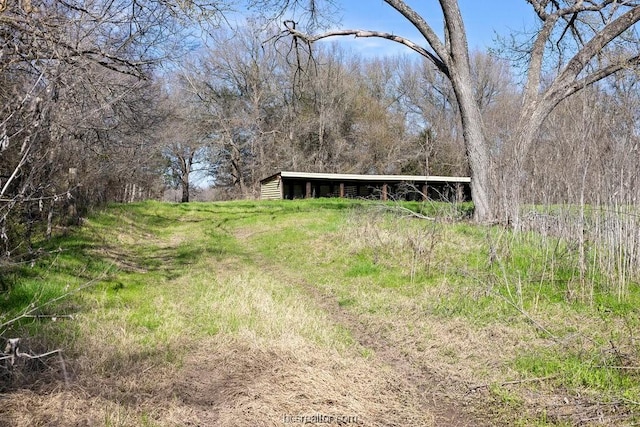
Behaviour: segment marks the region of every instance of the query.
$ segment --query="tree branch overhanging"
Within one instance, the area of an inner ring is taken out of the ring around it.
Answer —
[[[570,79],[575,79],[591,60],[593,58],[613,40],[640,20],[640,6],[636,6],[625,13],[607,25],[587,43],[580,50],[567,64],[558,78],[558,81],[566,81]]]
[[[284,21],[285,29],[283,34],[289,35],[297,39],[303,40],[305,43],[312,44],[320,40],[333,37],[349,36],[353,36],[357,38],[379,38],[389,40],[404,45],[432,62],[444,74],[449,75],[449,70],[446,64],[436,55],[412,41],[403,37],[385,32],[377,31],[355,29],[335,30],[316,35],[312,35],[306,34],[296,29],[294,21]]]
[[[415,11],[411,8],[402,0],[384,0],[387,4],[397,11],[404,17],[418,30],[435,52],[435,54],[441,61],[446,62],[448,53],[446,47],[428,23]]]
[[[583,88],[593,84],[613,74],[626,68],[634,68],[640,66],[640,54],[632,57],[624,59],[600,68],[590,73],[584,77],[573,82],[565,87],[563,93],[558,94],[564,98],[574,94]]]

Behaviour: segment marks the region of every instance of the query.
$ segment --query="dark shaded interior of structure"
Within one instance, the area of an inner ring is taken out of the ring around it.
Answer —
[[[309,179],[283,179],[283,198],[288,199],[332,197],[363,198],[391,200],[407,200],[411,201],[430,200],[456,202],[471,201],[470,183],[441,182],[429,182],[425,188],[425,183],[415,183],[399,182],[391,183],[368,181],[349,181],[339,182],[327,180]]]

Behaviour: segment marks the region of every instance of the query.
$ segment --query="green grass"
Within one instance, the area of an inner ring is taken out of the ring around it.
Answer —
[[[568,390],[571,394],[584,395],[602,402],[610,402],[622,399],[635,402],[640,394],[640,387],[638,375],[624,370],[624,366],[620,366],[620,361],[607,355],[603,355],[601,351],[588,351],[572,352],[544,349],[536,349],[535,351],[526,353],[515,358],[514,367],[532,377],[550,377],[552,382]]]
[[[4,322],[35,306],[40,314],[74,314],[83,320],[72,326],[26,318],[5,328],[4,337],[26,334],[66,348],[74,355],[82,354],[89,345],[103,351],[108,342],[119,342],[118,348],[93,362],[95,372],[125,372],[133,362],[144,360],[163,365],[180,365],[187,354],[203,339],[243,339],[255,342],[323,349],[343,354],[354,350],[367,361],[374,356],[371,349],[360,347],[349,328],[330,318],[309,292],[309,288],[335,299],[337,306],[380,334],[392,346],[401,347],[412,360],[426,360],[443,375],[463,373],[467,381],[487,381],[491,398],[505,407],[512,422],[535,425],[561,425],[567,421],[530,413],[524,396],[538,385],[525,383],[521,388],[503,388],[500,382],[548,376],[545,392],[583,394],[597,401],[636,401],[640,391],[640,372],[631,368],[640,362],[640,349],[634,335],[640,325],[640,288],[632,283],[623,300],[591,272],[592,298],[583,298],[575,249],[570,242],[529,233],[515,234],[504,229],[451,221],[469,216],[470,205],[408,203],[404,207],[439,220],[424,221],[381,210],[378,203],[335,199],[289,201],[170,204],[150,202],[113,206],[88,218],[85,225],[42,245],[50,254],[13,272],[12,288],[0,300]],[[506,340],[496,353],[492,341]],[[90,287],[77,294],[72,292],[90,283]],[[70,292],[69,298],[46,304]]]
[[[507,358],[507,363],[525,378],[533,376],[554,376],[560,389],[566,388],[575,393],[586,393],[595,399],[610,401],[617,397],[637,401],[627,396],[638,396],[640,380],[634,369],[611,368],[611,361],[595,359],[615,345],[626,355],[628,364],[640,362],[640,349],[634,342],[634,324],[620,330],[620,322],[634,323],[638,316],[638,289],[633,287],[626,299],[621,301],[608,287],[595,285],[593,302],[577,296],[576,279],[579,275],[574,250],[565,241],[542,238],[532,233],[514,235],[502,229],[481,227],[465,224],[438,223],[436,232],[424,237],[434,239],[428,269],[411,280],[407,272],[412,266],[412,234],[419,233],[413,220],[381,218],[375,214],[370,220],[376,224],[354,225],[365,229],[360,236],[349,223],[340,234],[344,237],[326,255],[320,250],[312,262],[298,264],[308,277],[324,277],[319,284],[337,296],[339,305],[385,324],[406,306],[416,307],[421,316],[427,315],[440,317],[443,321],[461,319],[476,330],[496,324],[514,326],[514,334],[521,334],[524,328],[527,332],[520,339],[531,341],[526,350]],[[564,346],[558,343],[571,340],[574,335],[589,344]],[[519,398],[509,395],[508,403],[517,409]],[[331,265],[331,277],[326,277],[326,265]],[[429,328],[425,328],[417,334],[429,336]],[[399,325],[405,320],[400,316],[394,324]],[[325,257],[330,259],[325,263],[317,262]],[[416,320],[410,312],[408,320]]]

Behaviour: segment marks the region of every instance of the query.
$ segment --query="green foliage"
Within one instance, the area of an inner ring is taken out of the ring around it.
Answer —
[[[522,399],[518,395],[499,385],[490,385],[489,390],[493,396],[499,400],[501,404],[511,406],[516,408],[521,407],[523,403]]]

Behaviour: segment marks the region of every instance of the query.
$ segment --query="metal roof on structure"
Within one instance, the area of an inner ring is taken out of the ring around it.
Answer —
[[[356,181],[371,181],[394,182],[444,182],[471,183],[471,177],[433,176],[397,175],[378,175],[356,174],[319,173],[296,172],[286,171],[282,171],[261,180],[262,183],[279,175],[283,178],[304,179],[322,179],[333,180]]]

